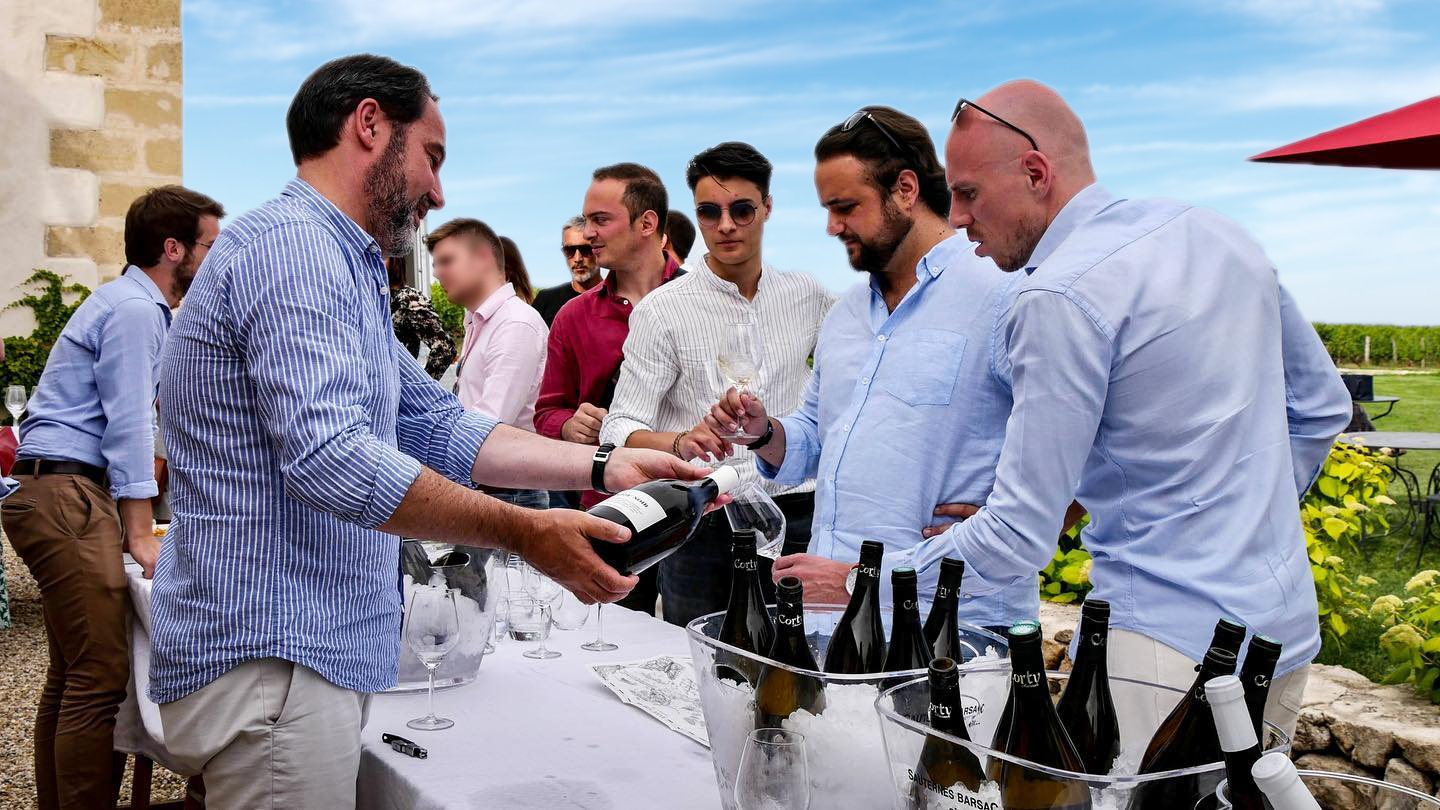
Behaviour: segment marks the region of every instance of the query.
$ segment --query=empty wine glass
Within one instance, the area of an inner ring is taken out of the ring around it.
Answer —
[[[510,599],[507,622],[511,639],[519,641],[539,641],[538,647],[522,652],[523,657],[545,660],[561,657],[561,652],[546,649],[546,641],[549,637],[552,620],[551,605],[546,601],[535,599]]]
[[[420,730],[438,730],[452,727],[455,721],[436,716],[434,709],[434,686],[435,672],[442,660],[460,639],[460,625],[454,590],[439,586],[418,584],[413,587],[404,620],[404,636],[409,646],[427,669],[429,677],[428,714],[424,717],[411,720],[406,724],[410,728]]]
[[[756,530],[760,536],[757,548],[757,555],[773,560],[781,555],[786,532],[786,520],[784,514],[773,499],[756,482],[748,482],[730,491],[732,500],[723,508],[732,531]]]
[[[735,799],[739,810],[806,810],[810,803],[810,786],[804,736],[794,731],[769,728],[752,731],[744,744],[735,786]]]
[[[595,606],[596,610],[597,626],[597,635],[595,640],[581,645],[581,649],[589,651],[605,652],[615,650],[619,648],[617,644],[606,641],[603,634],[603,604],[597,602]]]
[[[21,385],[11,385],[6,388],[5,405],[12,417],[12,423],[18,436],[18,425],[20,418],[26,410],[27,402],[26,388]]]
[[[495,551],[485,561],[486,587],[486,608],[493,617],[491,633],[487,634],[484,654],[488,655],[495,652],[495,644],[503,638],[506,632],[505,627],[504,604],[509,596],[507,572],[507,552]]]
[[[563,591],[559,598],[553,601],[552,620],[555,627],[564,631],[570,631],[582,629],[588,619],[589,607],[568,591]]]
[[[551,603],[556,602],[565,591],[561,585],[528,564],[524,564],[523,586],[525,593],[535,600]]]
[[[754,321],[730,324],[722,337],[717,362],[721,374],[728,384],[740,393],[748,392],[758,396],[756,389],[760,354],[757,345],[757,328]],[[736,439],[756,439],[759,435],[746,432],[742,421],[736,430],[725,434],[723,438]]]

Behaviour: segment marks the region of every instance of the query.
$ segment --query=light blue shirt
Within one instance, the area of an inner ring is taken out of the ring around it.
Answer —
[[[172,524],[155,572],[150,697],[159,703],[180,699],[247,660],[274,656],[309,667],[336,685],[364,693],[393,686],[400,646],[399,539],[376,529],[390,518],[425,464],[456,482],[468,482],[477,451],[496,422],[465,410],[422,369],[393,336],[386,271],[376,242],[313,188],[297,178],[275,199],[239,218],[223,231],[201,268],[177,319],[162,364],[160,404],[170,467]]]
[[[1066,504],[1077,498],[1093,515],[1082,539],[1093,556],[1094,597],[1110,601],[1112,626],[1143,633],[1199,661],[1220,617],[1231,617],[1282,642],[1281,675],[1309,662],[1320,647],[1315,592],[1296,505],[1350,417],[1349,396],[1318,337],[1278,283],[1276,272],[1255,240],[1217,213],[1171,201],[1118,199],[1093,184],[1070,201],[1044,234],[1003,322],[998,364],[1012,379],[1014,399],[993,495],[979,514],[927,543],[917,556],[922,567],[957,553],[968,563],[965,590],[980,593],[1026,578],[1050,557]]]
[[[158,367],[172,313],[161,290],[145,272],[131,265],[121,277],[98,287],[75,311],[55,343],[27,408],[16,457],[74,461],[106,469],[113,498],[146,499],[159,494],[154,476],[155,404]]]
[[[932,511],[943,503],[983,504],[990,493],[1012,400],[1007,382],[995,373],[991,360],[998,322],[1016,278],[1004,274],[990,261],[974,257],[967,239],[958,235],[938,244],[917,266],[917,282],[891,313],[874,282],[851,289],[835,306],[820,328],[813,373],[797,411],[782,418],[787,454],[778,470],[756,457],[760,472],[785,486],[816,478],[816,500],[809,552],[832,559],[856,561],[862,541],[878,540],[887,546],[882,573],[882,604],[892,602],[890,574],[894,567],[913,564],[913,551],[922,544],[921,529],[938,523]],[[993,594],[961,601],[962,620],[981,625],[1002,625],[1038,616],[1037,566]],[[921,599],[932,601],[938,578],[938,565],[921,572]]]

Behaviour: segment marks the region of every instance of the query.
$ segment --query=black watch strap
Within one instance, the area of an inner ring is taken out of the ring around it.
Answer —
[[[609,496],[615,494],[606,488],[604,482],[604,475],[606,467],[611,455],[616,448],[615,444],[603,444],[598,447],[593,457],[591,476],[592,488],[596,491]]]
[[[774,421],[771,419],[767,419],[767,428],[764,434],[760,438],[753,442],[748,446],[751,451],[755,451],[760,449],[767,445],[774,437]]]

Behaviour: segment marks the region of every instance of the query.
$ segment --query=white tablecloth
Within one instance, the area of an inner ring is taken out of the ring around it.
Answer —
[[[661,654],[690,655],[684,630],[622,607],[605,607],[605,637],[621,646],[617,651],[599,653],[582,650],[578,646],[594,638],[594,613],[581,631],[553,631],[548,645],[564,655],[541,662],[520,655],[534,644],[504,639],[494,654],[485,657],[475,682],[436,693],[436,712],[457,722],[443,732],[406,729],[405,722],[426,712],[426,695],[379,694],[371,702],[359,773],[358,806],[362,810],[436,810],[442,808],[641,810],[648,808],[714,808],[720,805],[709,749],[673,731],[637,709],[622,703],[588,670],[589,663],[634,661]],[[132,624],[132,692],[117,727],[116,750],[139,751],[166,765],[158,708],[144,697],[149,665],[149,583],[136,565],[127,567],[137,619]],[[383,732],[397,733],[428,749],[428,758],[420,760],[397,753],[380,740]]]

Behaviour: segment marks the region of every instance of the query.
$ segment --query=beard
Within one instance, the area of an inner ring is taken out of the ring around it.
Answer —
[[[403,154],[407,138],[407,128],[399,127],[395,131],[380,158],[366,171],[365,190],[372,233],[384,256],[393,257],[408,255],[413,248],[415,236],[414,216],[420,208],[423,198],[412,200],[406,196]]]
[[[908,235],[913,226],[913,218],[905,215],[887,198],[884,204],[884,222],[879,232],[873,237],[867,240],[856,237],[860,250],[850,261],[854,269],[875,274],[882,273],[891,261],[901,244]]]
[[[598,270],[598,266],[593,266],[572,271],[572,277],[575,282],[581,284],[587,283],[596,277]]]
[[[991,258],[1001,270],[1008,273],[1018,271],[1029,265],[1029,261],[1045,232],[1047,225],[1041,217],[1019,219],[1011,229],[1006,241],[1011,247],[1003,252],[998,252]]]
[[[177,267],[174,277],[172,289],[177,301],[183,299],[192,285],[200,263],[197,259],[193,248],[188,248],[183,260]]]

